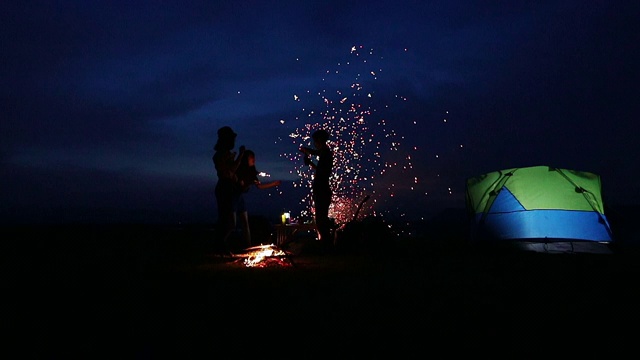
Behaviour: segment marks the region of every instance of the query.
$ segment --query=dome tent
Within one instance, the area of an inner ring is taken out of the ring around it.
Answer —
[[[609,244],[612,240],[611,228],[604,212],[600,177],[594,173],[563,169],[547,166],[535,166],[500,170],[467,179],[466,186],[466,207],[470,216],[471,228],[470,238],[474,242],[488,242],[514,245],[518,248],[542,252],[586,252],[609,253]]]

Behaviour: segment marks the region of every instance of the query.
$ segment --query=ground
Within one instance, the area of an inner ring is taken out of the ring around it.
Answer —
[[[2,320],[13,338],[6,343],[17,346],[21,358],[66,358],[77,355],[87,358],[194,358],[196,354],[248,356],[252,353],[274,356],[316,357],[325,352],[336,354],[379,355],[392,349],[394,356],[418,356],[421,352],[446,351],[446,358],[478,346],[491,349],[491,355],[517,344],[518,351],[563,343],[572,355],[587,350],[593,357],[601,347],[613,352],[634,344],[628,342],[639,319],[637,283],[640,273],[639,254],[634,251],[618,251],[612,254],[545,254],[471,247],[460,236],[459,229],[438,229],[413,238],[392,238],[369,246],[361,242],[358,249],[330,254],[318,254],[311,243],[299,243],[290,257],[293,267],[245,268],[235,258],[221,257],[212,251],[212,229],[206,226],[62,226],[58,227],[20,227],[3,229],[3,250],[5,269],[5,315]]]

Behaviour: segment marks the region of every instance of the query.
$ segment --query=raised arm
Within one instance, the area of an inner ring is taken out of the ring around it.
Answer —
[[[307,147],[300,147],[299,151],[305,154],[306,155],[319,155],[320,153],[320,151],[319,150]]]

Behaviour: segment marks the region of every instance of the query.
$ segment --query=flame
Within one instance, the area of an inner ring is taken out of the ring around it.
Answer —
[[[288,254],[273,244],[269,244],[265,245],[260,245],[248,248],[247,248],[245,253],[236,255],[234,255],[245,259],[241,262],[247,267],[266,267],[271,265],[286,266],[292,266],[291,262],[288,258]]]

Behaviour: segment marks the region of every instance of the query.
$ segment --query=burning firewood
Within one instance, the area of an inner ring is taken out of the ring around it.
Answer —
[[[248,267],[268,267],[275,266],[288,267],[293,265],[287,252],[279,248],[273,244],[254,246],[246,249],[244,253],[236,254],[232,256],[240,258],[235,262],[239,262]]]

